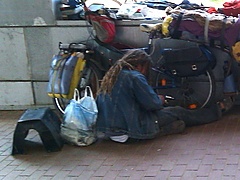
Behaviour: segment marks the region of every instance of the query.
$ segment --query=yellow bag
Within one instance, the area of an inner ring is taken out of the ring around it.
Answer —
[[[164,20],[162,24],[162,34],[167,37],[169,36],[169,32],[168,28],[171,23],[173,19],[173,17],[171,16],[167,16]]]
[[[78,53],[74,53],[69,55],[70,54],[60,54],[56,55],[53,57],[49,74],[48,90],[47,91],[49,96],[53,98],[62,98],[71,99],[73,98],[74,90],[77,86],[79,82],[82,71],[85,66],[86,61],[83,59],[83,55],[82,53]]]
[[[240,41],[236,42],[232,47],[232,52],[233,56],[237,62],[240,62]]]

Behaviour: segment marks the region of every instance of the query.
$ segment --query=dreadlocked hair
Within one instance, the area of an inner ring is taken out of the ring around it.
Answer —
[[[144,51],[139,49],[134,49],[136,50],[130,50],[110,68],[107,72],[103,78],[98,94],[102,92],[102,93],[106,94],[106,93],[110,94],[115,83],[117,79],[119,74],[122,69],[135,70],[138,65],[145,65],[148,69],[151,61],[151,60],[150,56]]]

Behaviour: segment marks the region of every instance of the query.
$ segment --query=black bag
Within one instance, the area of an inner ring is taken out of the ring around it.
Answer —
[[[165,48],[162,51],[163,58],[164,60],[164,68],[168,71],[173,75],[182,77],[191,76],[195,76],[199,75],[203,73],[207,70],[207,68],[211,66],[215,63],[215,59],[212,53],[204,46],[194,46],[196,47],[191,47],[179,49]]]

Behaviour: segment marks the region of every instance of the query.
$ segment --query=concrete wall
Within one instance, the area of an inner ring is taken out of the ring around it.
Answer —
[[[0,21],[0,25],[9,26],[15,25],[24,26],[31,26],[40,21],[45,23],[46,24],[54,24],[55,22],[56,4],[60,1],[54,0],[46,0],[42,1],[36,0],[26,0],[22,1],[14,0],[8,1],[10,0],[1,0],[0,3],[1,16]]]
[[[0,3],[1,14],[2,14],[0,21],[0,40],[1,38],[0,50],[1,54],[0,59],[0,110],[23,109],[33,106],[52,106],[52,99],[47,96],[46,89],[48,78],[48,74],[52,56],[58,52],[58,43],[61,42],[67,43],[74,42],[78,42],[86,39],[89,35],[84,21],[58,21],[59,13],[57,8],[59,1],[52,1],[26,0],[23,4],[15,0],[10,1],[6,0],[2,0]],[[117,37],[121,37],[118,41],[127,42],[131,45],[145,45],[147,41],[147,35],[138,30],[139,21],[136,22],[129,21],[125,22],[118,22]]]

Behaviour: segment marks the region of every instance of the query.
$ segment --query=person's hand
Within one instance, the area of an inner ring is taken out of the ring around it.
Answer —
[[[162,104],[165,104],[165,96],[161,95],[158,95],[162,102]]]

